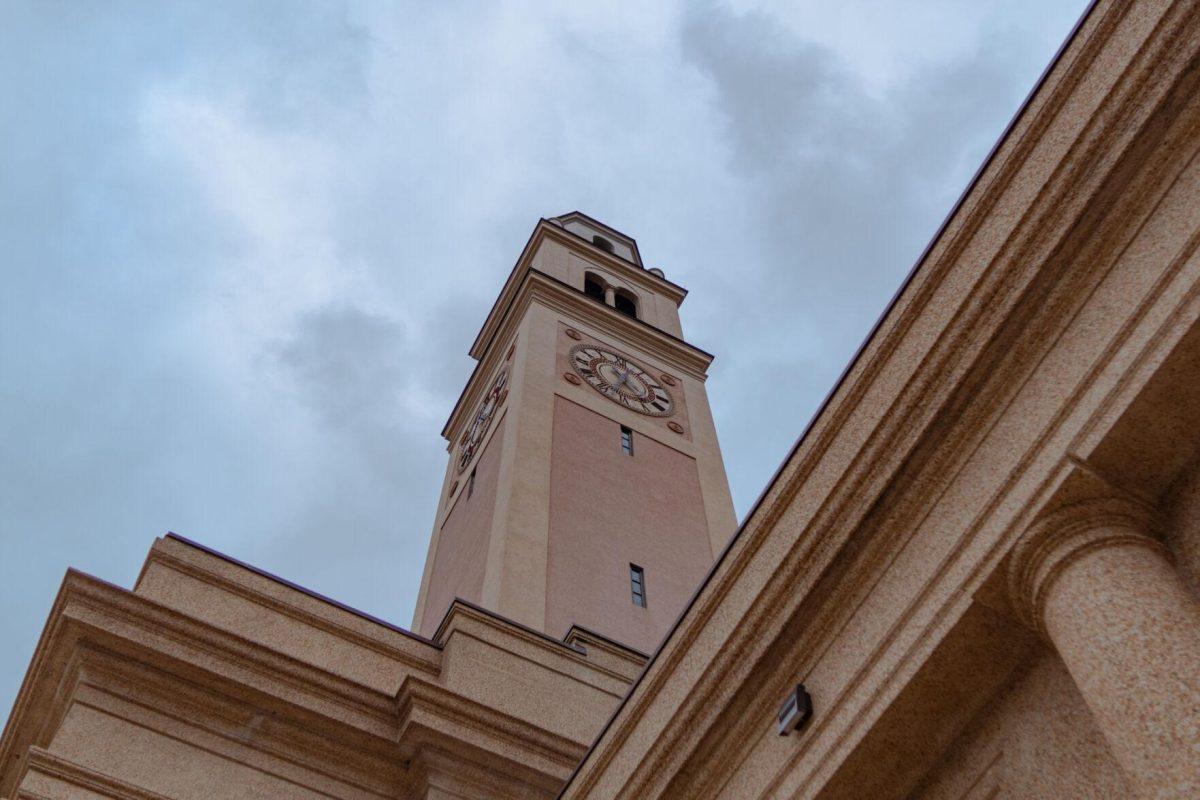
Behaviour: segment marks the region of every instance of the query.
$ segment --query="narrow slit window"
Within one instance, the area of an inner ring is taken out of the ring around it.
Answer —
[[[634,454],[633,443],[633,432],[629,427],[621,426],[620,431],[620,437],[621,449],[624,454],[631,456]]]
[[[630,576],[632,601],[634,605],[643,608],[647,607],[644,570],[640,567],[634,564],[630,564]]]
[[[469,499],[472,495],[475,484],[476,478],[476,470],[477,469],[473,468],[470,474],[468,479],[467,490],[467,495]]]

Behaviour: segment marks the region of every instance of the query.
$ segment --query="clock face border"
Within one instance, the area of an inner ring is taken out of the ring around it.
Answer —
[[[589,386],[607,399],[631,411],[645,416],[665,418],[673,416],[678,410],[678,403],[672,394],[653,372],[634,359],[601,344],[581,343],[571,347],[567,354],[567,360],[574,372]],[[646,394],[628,392],[629,376],[646,390]],[[599,355],[587,358],[588,366],[582,366],[576,354],[591,350]],[[610,380],[623,365],[626,379],[615,383]],[[665,397],[666,408],[658,409],[648,397],[661,403]]]
[[[461,474],[473,461],[495,417],[507,394],[507,385],[509,369],[505,365],[497,374],[490,389],[478,405],[470,423],[460,439],[458,453],[457,474]]]

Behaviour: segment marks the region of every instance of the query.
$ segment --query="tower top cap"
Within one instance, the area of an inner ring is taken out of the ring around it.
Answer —
[[[580,237],[602,249],[638,266],[643,267],[636,240],[578,211],[574,211],[549,219],[549,221]]]

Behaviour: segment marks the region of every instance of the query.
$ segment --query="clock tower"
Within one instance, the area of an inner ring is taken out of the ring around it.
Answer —
[[[456,596],[559,639],[576,626],[647,652],[655,649],[736,527],[733,507],[705,389],[706,372],[713,356],[683,340],[678,311],[687,291],[667,279],[661,270],[644,268],[635,240],[578,212],[539,222],[469,351],[478,363],[444,428],[449,457],[413,624],[419,634],[433,635]]]

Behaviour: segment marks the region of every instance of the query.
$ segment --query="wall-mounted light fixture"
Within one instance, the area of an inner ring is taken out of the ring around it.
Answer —
[[[786,736],[802,727],[812,715],[813,710],[811,697],[802,683],[797,685],[793,691],[788,694],[783,703],[778,714],[778,731],[781,736]]]

